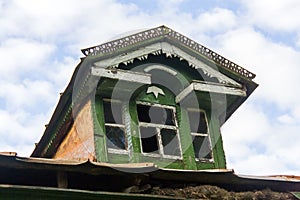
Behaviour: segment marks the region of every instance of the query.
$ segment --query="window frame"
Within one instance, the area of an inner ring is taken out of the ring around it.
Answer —
[[[157,123],[140,122],[138,118],[138,127],[139,131],[140,143],[141,154],[145,156],[161,158],[176,159],[182,160],[183,158],[183,154],[182,150],[180,137],[179,132],[179,128],[176,115],[176,107],[174,106],[167,105],[163,104],[153,103],[142,101],[136,101],[136,105],[137,117],[138,115],[137,105],[155,106],[158,107],[162,108],[171,109],[172,111],[174,122],[174,127],[173,125],[155,124]],[[151,127],[156,129],[157,135],[158,149],[158,153],[153,153],[143,152],[142,137],[140,127]],[[163,129],[175,130],[178,143],[179,147],[180,156],[174,155],[168,155],[164,153],[164,148],[162,140],[161,131]]]
[[[105,141],[106,148],[108,153],[123,154],[127,154],[129,153],[128,146],[128,135],[124,119],[124,115],[127,114],[123,111],[125,110],[124,105],[122,101],[117,99],[103,98],[102,98],[104,121],[104,127]],[[112,148],[108,147],[107,142],[108,138],[107,137],[106,126],[122,128],[124,132],[125,142],[125,149],[120,149]],[[105,117],[105,113],[104,102],[116,103],[120,103],[121,107],[121,116],[122,124],[112,123],[106,123]]]
[[[206,138],[207,136],[209,143],[209,148],[211,151],[211,157],[210,159],[206,158],[202,158],[196,157],[196,155],[194,151],[195,160],[198,161],[214,162],[214,157],[212,144],[211,139],[210,129],[206,112],[205,110],[198,108],[187,108],[187,113],[192,112],[196,112],[201,113],[201,111],[204,115],[207,129],[207,133],[204,133],[192,132],[192,129],[190,133],[192,137],[194,136],[196,137],[198,136]],[[188,113],[188,117],[189,125],[190,127],[190,118]],[[193,138],[192,141],[193,148],[194,150],[194,147]]]

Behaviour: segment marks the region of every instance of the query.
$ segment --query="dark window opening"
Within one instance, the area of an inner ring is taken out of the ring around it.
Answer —
[[[171,109],[161,107],[153,106],[138,104],[137,106],[138,118],[140,122],[152,123],[159,124],[172,125],[174,126],[175,124],[173,112]]]
[[[179,137],[178,132],[178,128],[176,124],[175,117],[175,108],[169,106],[159,105],[155,105],[137,104],[137,110],[139,122],[140,129],[141,143],[141,148],[143,153],[156,154],[160,155],[164,157],[172,158],[176,158],[181,157],[181,150]]]
[[[122,105],[120,101],[116,101],[108,100],[103,100],[104,117],[105,123],[105,131],[107,148],[111,150],[111,149],[120,150],[127,150],[127,140],[125,130],[125,126],[122,119],[122,113],[123,115],[122,109]]]
[[[200,160],[203,159],[207,159],[205,160],[211,159],[213,158],[212,154],[212,150],[210,142],[208,126],[207,119],[204,111],[188,111],[189,122],[190,126],[193,143],[194,152],[195,154],[195,158]]]
[[[104,111],[105,123],[109,123],[122,124],[122,107],[121,102],[116,102],[104,101],[103,103],[104,107]]]
[[[198,133],[208,133],[208,131],[206,119],[205,114],[204,112],[190,111],[188,112],[190,125],[191,131],[191,132]]]
[[[158,154],[158,141],[156,129],[152,127],[141,127],[140,130],[141,135],[142,147],[143,152],[148,153],[154,153]]]
[[[180,144],[178,138],[176,134],[177,134],[176,130],[166,129],[161,129],[161,134],[162,142],[164,153],[165,155],[169,155],[180,156]]]
[[[195,154],[195,158],[200,159],[212,159],[212,153],[210,145],[209,138],[206,136],[192,136],[193,140],[193,145]]]
[[[125,150],[127,145],[126,144],[126,139],[124,129],[119,127],[105,126],[106,132],[107,142],[107,146],[108,148],[121,149]]]

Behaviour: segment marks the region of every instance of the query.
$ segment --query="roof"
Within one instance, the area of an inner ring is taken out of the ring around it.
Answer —
[[[112,200],[110,199],[126,200],[147,199],[145,200],[160,199],[162,200],[167,199],[184,199],[186,198],[171,197],[159,195],[143,194],[132,194],[117,192],[92,191],[84,190],[72,189],[54,188],[50,187],[32,186],[24,186],[16,185],[0,184],[0,189],[1,199],[16,199],[24,199],[24,197],[31,199],[68,199],[75,200],[73,199],[97,200],[101,199],[102,200]]]
[[[99,45],[84,49],[81,50],[85,56],[91,56],[111,53],[119,49],[129,47],[127,46],[137,45],[146,41],[157,39],[167,38],[174,41],[179,43],[193,50],[207,58],[219,64],[223,67],[230,70],[230,71],[235,72],[246,78],[250,79],[254,79],[256,75],[235,63],[227,59],[208,48],[171,29],[165,26],[160,26],[155,28],[147,30],[134,34],[124,37]]]
[[[222,169],[204,170],[184,170],[164,169],[158,167],[152,163],[109,164],[89,161],[60,160],[36,158],[29,158],[19,157],[15,155],[6,155],[0,154],[0,176],[1,174],[0,184],[16,183],[20,185],[52,186],[56,184],[56,179],[53,179],[57,172],[67,172],[70,180],[69,183],[72,189],[80,189],[82,188],[89,189],[86,180],[93,181],[93,179],[98,180],[108,180],[103,187],[98,183],[99,188],[92,188],[98,190],[102,187],[109,190],[108,186],[115,187],[123,184],[124,188],[138,182],[136,180],[142,180],[144,184],[160,184],[172,182],[174,184],[182,183],[187,184],[191,183],[196,184],[208,184],[221,186],[235,191],[264,189],[268,188],[277,191],[300,191],[300,176],[255,176],[239,175],[235,174],[233,170]],[[31,178],[33,173],[40,180],[35,180]],[[115,184],[115,182],[109,183],[109,180],[119,181],[119,184]],[[71,182],[74,180],[78,182],[75,184]]]

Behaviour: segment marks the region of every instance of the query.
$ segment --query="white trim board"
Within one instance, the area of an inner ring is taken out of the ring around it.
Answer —
[[[108,69],[97,67],[92,67],[91,70],[91,75],[95,76],[108,78],[115,79],[137,83],[144,84],[151,84],[151,74],[142,73],[130,71],[123,70],[112,68],[114,69]]]
[[[122,63],[126,65],[132,63],[136,59],[142,60],[147,59],[149,54],[158,55],[164,53],[168,57],[179,57],[180,60],[186,60],[190,67],[197,69],[201,69],[207,77],[214,77],[218,79],[219,83],[233,85],[237,87],[241,87],[241,84],[223,74],[217,70],[217,67],[214,68],[206,64],[200,60],[195,57],[190,55],[184,51],[178,48],[177,47],[166,42],[157,42],[159,43],[152,44],[134,51],[128,52],[126,54],[118,55],[112,58],[102,60],[94,63],[93,65],[97,67],[104,68],[118,68],[118,65]]]
[[[192,83],[177,95],[175,100],[177,104],[178,103],[182,101],[182,100],[188,96],[191,92],[196,91],[210,92],[215,93],[226,94],[240,96],[246,97],[246,91],[242,89],[234,87],[231,87],[223,85],[219,85],[211,84],[196,82],[192,82]]]

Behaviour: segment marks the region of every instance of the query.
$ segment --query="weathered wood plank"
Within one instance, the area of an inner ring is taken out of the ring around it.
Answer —
[[[189,95],[192,91],[207,92],[223,94],[233,95],[245,97],[246,95],[246,91],[243,89],[235,87],[233,87],[225,85],[221,85],[211,84],[199,82],[192,82],[191,84],[182,91],[176,96],[176,103],[180,102]]]
[[[104,77],[108,78],[115,79],[132,82],[144,84],[151,84],[151,75],[149,74],[142,73],[130,71],[121,70],[117,69],[109,69],[93,67],[91,69],[91,74],[95,76]]]

